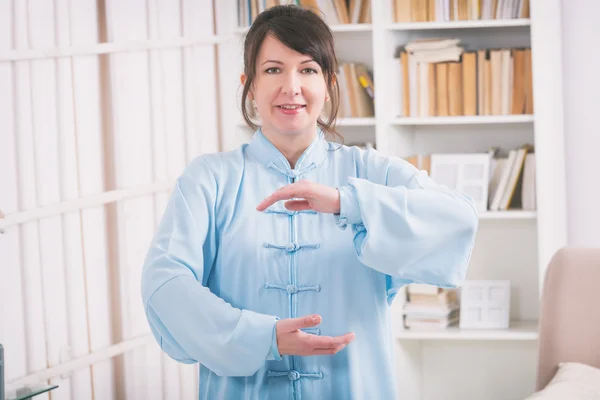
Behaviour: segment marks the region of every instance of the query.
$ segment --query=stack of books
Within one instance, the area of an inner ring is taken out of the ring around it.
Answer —
[[[534,115],[534,107],[532,75],[531,48],[493,48],[465,49],[458,38],[430,38],[415,40],[397,49],[397,56],[400,60],[401,89],[403,101],[402,117],[462,116],[491,115]]]
[[[530,0],[392,0],[393,12],[393,17],[396,22],[436,22],[478,20],[530,18]]]
[[[526,144],[517,148],[508,150],[508,155],[503,156],[496,154],[496,149],[491,149],[490,153],[493,157],[491,161],[488,203],[488,207],[490,211],[502,211],[510,209],[535,210],[537,207],[537,202],[535,190],[536,181],[535,162],[535,155],[533,146]]]
[[[439,330],[457,324],[459,319],[459,304],[458,293],[456,289],[444,289],[429,285],[423,284],[409,284],[407,290],[408,298],[403,310],[405,327],[408,329],[431,330]]]
[[[339,66],[339,70],[337,73],[337,82],[339,87],[340,99],[340,103],[337,116],[341,118],[348,117],[361,118],[374,116],[374,86],[372,76],[366,65],[360,63],[350,62],[342,62]],[[325,115],[330,115],[327,108]],[[329,106],[330,102],[325,105]]]

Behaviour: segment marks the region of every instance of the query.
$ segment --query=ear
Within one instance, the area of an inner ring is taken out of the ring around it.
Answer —
[[[240,77],[240,81],[243,87],[245,85],[247,78],[247,77],[243,72]],[[249,91],[248,94],[248,98],[251,100],[253,100],[253,95],[251,91]]]

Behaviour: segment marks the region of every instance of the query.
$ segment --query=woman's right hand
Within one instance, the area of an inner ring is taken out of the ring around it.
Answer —
[[[319,325],[322,319],[319,315],[310,315],[302,317],[278,320],[276,324],[277,344],[280,355],[297,355],[301,356],[322,355],[331,355],[337,353],[355,339],[354,333],[348,333],[344,335],[335,337],[313,335],[300,330],[304,328],[310,328]]]

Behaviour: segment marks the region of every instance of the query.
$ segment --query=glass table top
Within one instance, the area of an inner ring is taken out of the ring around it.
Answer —
[[[6,396],[6,400],[23,400],[32,398],[37,395],[47,392],[54,389],[58,387],[58,385],[38,384],[40,385],[28,385],[15,389],[7,391]]]

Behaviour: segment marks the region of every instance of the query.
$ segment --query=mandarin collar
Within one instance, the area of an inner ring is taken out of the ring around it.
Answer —
[[[325,159],[329,144],[326,140],[323,132],[319,127],[315,138],[302,154],[298,160],[293,170],[287,159],[264,134],[259,127],[254,134],[248,146],[248,150],[264,165],[268,168],[273,168],[291,177],[295,177],[309,170],[317,167]]]

